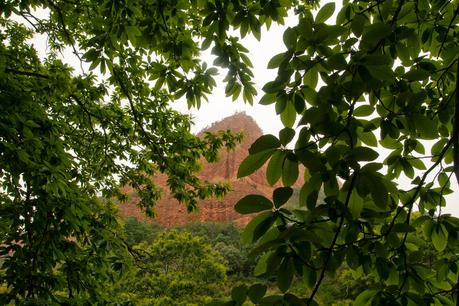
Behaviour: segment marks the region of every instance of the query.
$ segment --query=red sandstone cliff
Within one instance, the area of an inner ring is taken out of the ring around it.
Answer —
[[[198,211],[191,213],[187,213],[186,207],[181,204],[166,192],[162,199],[155,205],[156,218],[151,221],[166,226],[171,226],[185,224],[191,222],[234,222],[240,224],[246,224],[251,218],[251,216],[241,215],[234,211],[234,206],[237,201],[247,194],[261,194],[271,198],[273,188],[266,181],[265,175],[266,171],[266,165],[250,176],[239,179],[237,177],[238,166],[248,154],[248,149],[255,140],[262,135],[262,131],[253,119],[244,113],[237,113],[218,122],[209,127],[205,131],[215,132],[221,130],[230,130],[244,133],[244,139],[242,143],[237,145],[234,151],[228,152],[225,150],[220,151],[220,158],[218,162],[210,164],[203,160],[203,169],[198,176],[204,180],[213,181],[226,181],[230,183],[232,190],[226,195],[224,199],[210,199],[199,202]],[[142,220],[149,221],[136,205],[138,199],[133,195],[131,200],[126,203],[120,204],[119,209],[121,216],[134,216]],[[167,189],[165,181],[161,181],[156,182],[166,191]]]

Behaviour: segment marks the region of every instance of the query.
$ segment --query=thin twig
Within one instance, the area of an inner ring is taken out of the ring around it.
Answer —
[[[75,43],[66,26],[65,20],[62,12],[60,8],[53,1],[49,1],[50,5],[53,7],[57,14],[63,30],[64,34],[66,37],[73,50],[74,55],[79,59],[81,72],[82,71],[84,75],[85,73],[82,63],[83,63],[83,61],[77,49],[76,48]]]

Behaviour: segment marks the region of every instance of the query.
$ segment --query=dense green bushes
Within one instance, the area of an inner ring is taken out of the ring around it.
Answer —
[[[256,281],[267,285],[269,291],[273,293],[279,292],[274,281],[267,275],[255,278],[253,274],[256,258],[249,256],[250,248],[241,242],[241,229],[231,223],[194,223],[169,229],[139,221],[133,217],[129,217],[124,220],[124,233],[128,244],[132,246],[133,260],[133,266],[115,287],[116,298],[117,302],[139,305],[202,305],[214,299],[226,298],[229,294],[232,288]],[[355,281],[351,274],[351,270],[347,268],[341,268],[336,274],[336,278],[327,278],[319,298],[324,304],[339,303],[346,303],[347,299],[357,296],[362,286],[367,286],[369,282]],[[297,279],[293,282],[292,291],[298,294],[304,294],[310,292],[306,284],[307,280]]]

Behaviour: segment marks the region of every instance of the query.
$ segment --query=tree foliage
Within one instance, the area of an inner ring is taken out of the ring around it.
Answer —
[[[276,275],[279,288],[285,295],[263,297],[259,304],[315,305],[314,299],[327,273],[332,273],[345,263],[358,274],[375,276],[377,285],[362,292],[355,300],[355,305],[432,305],[455,304],[458,298],[458,267],[457,248],[459,219],[441,212],[446,203],[444,196],[451,193],[451,177],[459,168],[458,150],[459,92],[457,77],[459,47],[457,38],[459,5],[454,1],[344,1],[335,21],[330,19],[335,9],[335,3],[322,4],[316,13],[306,9],[296,12],[298,24],[287,29],[283,37],[286,51],[273,57],[267,66],[278,71],[277,77],[263,87],[265,94],[259,103],[274,104],[285,127],[278,135],[263,136],[255,142],[241,166],[239,176],[246,176],[268,162],[267,180],[271,185],[280,180],[285,187],[275,189],[272,200],[248,195],[234,206],[241,213],[262,212],[246,226],[245,234],[255,246],[253,254],[262,254],[254,273]],[[284,208],[282,204],[292,193],[286,188],[298,180],[298,167],[304,168],[304,184],[300,192],[298,209]],[[422,261],[423,242],[415,234],[415,228],[423,228],[425,237],[434,247],[437,256],[429,263]],[[295,276],[306,279],[311,290],[306,296],[297,296],[287,293]],[[412,184],[397,184],[399,178],[408,178]],[[421,216],[413,221],[413,210],[419,210]],[[318,201],[319,192],[324,192],[325,198]],[[291,131],[296,121],[299,129]],[[298,136],[295,140],[285,131]]]
[[[229,189],[226,184],[202,182],[194,175],[200,167],[200,156],[210,161],[216,160],[218,148],[232,148],[241,136],[224,131],[199,138],[190,133],[190,118],[171,109],[169,103],[184,95],[190,106],[197,106],[216,84],[212,77],[217,71],[199,59],[200,41],[206,36],[220,55],[222,66],[231,67],[227,81],[242,88],[246,99],[253,97],[254,92],[246,64],[239,55],[247,51],[235,39],[224,35],[229,25],[217,14],[203,20],[218,8],[202,2],[134,1],[32,1],[0,1],[0,92],[1,100],[0,159],[2,244],[0,250],[5,261],[2,267],[6,272],[1,282],[11,288],[2,298],[2,304],[10,301],[49,304],[82,298],[93,301],[109,299],[96,284],[120,264],[113,254],[120,245],[114,211],[109,200],[114,196],[123,197],[118,188],[122,185],[129,185],[136,189],[141,199],[140,206],[153,216],[153,205],[162,193],[149,178],[158,173],[164,173],[173,196],[193,210],[198,200],[213,195],[222,195]],[[72,49],[76,59],[81,60],[82,74],[61,61],[60,53]],[[47,41],[46,55],[40,56],[31,39],[42,34]]]

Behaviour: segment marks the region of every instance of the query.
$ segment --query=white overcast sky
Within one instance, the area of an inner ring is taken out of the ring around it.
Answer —
[[[233,102],[231,97],[226,97],[224,91],[225,85],[222,81],[225,76],[225,71],[221,71],[217,78],[217,86],[208,98],[208,102],[204,101],[199,109],[188,109],[185,100],[173,103],[173,108],[192,115],[194,124],[192,131],[197,132],[210,125],[214,122],[218,121],[235,113],[243,111],[254,118],[265,134],[272,134],[277,135],[278,131],[283,127],[279,117],[275,114],[274,104],[266,106],[257,104],[263,93],[261,89],[265,83],[274,79],[278,70],[268,70],[266,67],[268,62],[273,56],[286,50],[282,40],[283,32],[288,25],[292,26],[296,25],[294,16],[290,16],[286,21],[285,26],[280,26],[274,23],[268,31],[264,26],[262,32],[261,41],[251,38],[246,38],[242,40],[243,45],[249,50],[249,57],[252,61],[253,65],[254,80],[259,96],[254,101],[253,105],[246,104],[240,99]],[[447,196],[447,207],[442,209],[442,213],[451,213],[459,217],[459,188],[454,175],[451,184],[455,192],[451,195]],[[81,71],[79,62],[69,49],[65,51],[64,56],[65,61],[74,66],[77,72]],[[34,38],[33,42],[37,47],[43,57],[46,53],[46,37],[43,36]],[[208,49],[203,55],[204,60],[210,64],[214,60]],[[341,6],[341,1],[335,1],[336,7],[334,16],[330,18],[328,22],[333,22],[335,17]],[[402,179],[400,182],[404,188],[409,188],[411,179]],[[382,150],[381,155],[387,155]],[[323,1],[323,3],[331,2],[333,1]],[[86,70],[89,65],[84,65]],[[46,14],[43,10],[40,14]],[[427,145],[425,150],[429,151]]]

